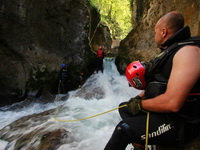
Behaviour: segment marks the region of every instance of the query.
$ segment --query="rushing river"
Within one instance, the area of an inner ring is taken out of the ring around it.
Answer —
[[[119,103],[125,101],[139,93],[139,91],[133,88],[129,87],[125,77],[119,74],[114,63],[114,59],[104,59],[104,73],[99,73],[93,74],[85,83],[82,87],[74,91],[67,93],[69,94],[64,101],[59,101],[60,97],[64,98],[66,95],[57,95],[55,102],[51,103],[44,104],[38,103],[32,103],[23,108],[20,102],[11,106],[7,106],[0,109],[0,130],[11,123],[22,117],[43,112],[54,108],[58,108],[58,113],[56,114],[56,118],[63,121],[59,121],[55,120],[55,114],[52,114],[51,118],[44,122],[41,122],[40,126],[47,126],[47,123],[49,128],[66,128],[67,131],[69,131],[68,140],[65,144],[61,145],[57,150],[103,150],[103,149],[110,137],[114,129],[117,124],[121,119],[119,115],[117,110],[92,118],[80,121],[70,122],[65,122],[62,120],[74,120],[98,114],[112,109],[118,107]],[[0,150],[13,150],[15,141],[11,142],[0,140]],[[30,129],[22,128],[21,130],[17,130],[16,132],[29,132]],[[129,145],[126,150],[129,150],[133,146]],[[62,109],[59,110],[59,105],[62,105]]]

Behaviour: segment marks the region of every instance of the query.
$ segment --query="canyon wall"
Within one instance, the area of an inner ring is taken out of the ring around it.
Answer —
[[[126,65],[131,62],[137,60],[142,60],[146,61],[150,59],[156,55],[159,51],[156,47],[154,40],[154,28],[155,24],[159,18],[168,12],[175,10],[181,12],[185,19],[185,25],[190,26],[192,36],[200,35],[200,0],[189,0],[191,1],[185,0],[133,0],[132,7],[133,12],[132,17],[133,30],[129,34],[125,39],[121,41],[119,49],[119,54],[117,60],[117,64],[119,69],[121,73],[124,73]]]

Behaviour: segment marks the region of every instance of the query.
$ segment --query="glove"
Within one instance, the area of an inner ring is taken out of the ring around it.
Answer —
[[[134,114],[139,113],[137,112],[143,111],[141,103],[141,99],[142,101],[141,97],[137,96],[133,98],[132,98],[128,101],[127,106],[130,112],[132,112]]]
[[[153,67],[153,63],[150,61],[148,62],[141,62],[141,63],[145,68],[145,73],[150,73],[152,71]]]

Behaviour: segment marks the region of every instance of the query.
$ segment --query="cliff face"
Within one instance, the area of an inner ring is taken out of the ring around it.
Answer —
[[[121,73],[124,73],[125,67],[131,62],[135,60],[144,60],[144,61],[148,60],[154,56],[159,52],[154,41],[154,26],[158,19],[166,13],[170,11],[176,10],[180,12],[184,15],[185,21],[185,25],[190,26],[192,35],[200,35],[200,0],[163,0],[133,0],[133,12],[132,16],[133,26],[133,30],[129,34],[120,44],[119,50],[119,54],[117,60],[117,64]]]
[[[89,46],[88,37],[89,37],[90,13],[89,0],[41,0],[20,0],[16,1],[10,0],[0,0],[0,61],[1,59],[0,68],[0,93],[1,103],[7,103],[11,100],[20,100],[32,93],[34,95],[41,94],[37,92],[42,92],[44,88],[51,90],[56,87],[58,72],[62,63],[67,63],[69,67],[71,79],[71,83],[69,88],[73,89],[77,86],[75,84],[81,71],[85,71],[86,75],[90,74],[89,66],[94,60],[92,59],[93,55]]]

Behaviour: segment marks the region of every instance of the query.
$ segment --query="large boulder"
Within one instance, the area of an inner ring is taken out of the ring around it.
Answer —
[[[58,73],[60,68],[60,64],[64,63],[68,63],[69,75],[70,79],[68,83],[69,90],[76,88],[79,81],[78,80],[81,72],[85,72],[84,76],[89,76],[92,72],[92,68],[94,68],[94,55],[91,50],[88,39],[89,39],[90,21],[90,7],[89,0],[56,0],[58,1],[50,0],[46,1],[34,0],[19,0],[17,1],[8,0],[4,1],[0,1],[1,6],[0,7],[0,60],[1,60],[0,67],[0,106],[25,99],[29,95],[39,97],[45,88],[55,94],[57,90],[57,85]]]

